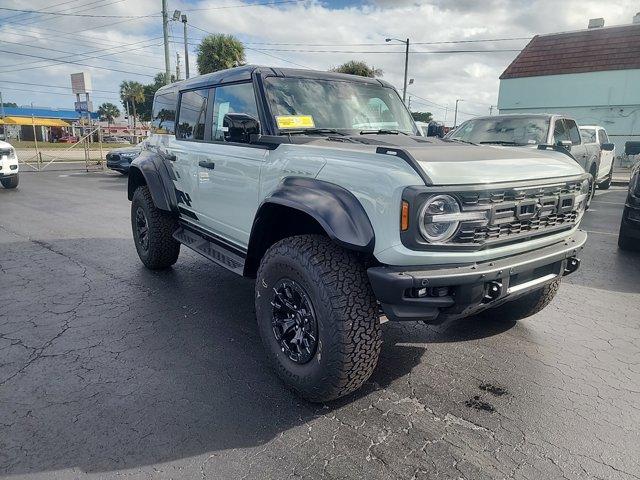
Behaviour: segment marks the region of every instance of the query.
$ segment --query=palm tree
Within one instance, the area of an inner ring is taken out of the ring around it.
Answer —
[[[106,102],[99,106],[97,112],[101,120],[106,120],[109,128],[115,118],[120,116],[120,111],[116,105],[112,103]]]
[[[120,86],[120,97],[124,105],[131,104],[133,112],[134,130],[134,137],[136,134],[137,120],[136,103],[143,103],[145,98],[144,87],[141,83],[134,81],[123,81]]]
[[[366,63],[362,61],[351,60],[337,67],[333,67],[330,71],[334,72],[343,73],[373,78],[374,77],[379,77],[383,75],[383,71],[372,66],[370,66]]]
[[[239,66],[245,63],[245,56],[244,47],[242,43],[232,35],[218,34],[212,34],[205,37],[197,47],[197,64],[199,73],[204,74]]]

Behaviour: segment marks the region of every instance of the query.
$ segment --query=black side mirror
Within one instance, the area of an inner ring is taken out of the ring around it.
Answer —
[[[226,113],[223,119],[223,125],[224,139],[226,142],[239,143],[250,143],[251,135],[257,135],[260,131],[260,126],[259,121],[250,115],[241,113]]]
[[[561,140],[563,141],[558,141],[556,145],[560,147],[562,147],[569,151],[571,150],[572,146],[572,142],[569,140]]]
[[[601,145],[601,149],[605,151],[613,151],[615,147],[616,146],[612,143],[604,143]]]

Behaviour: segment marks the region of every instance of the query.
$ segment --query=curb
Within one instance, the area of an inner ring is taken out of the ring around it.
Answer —
[[[616,186],[628,186],[629,182],[629,180],[612,180],[611,185]]]

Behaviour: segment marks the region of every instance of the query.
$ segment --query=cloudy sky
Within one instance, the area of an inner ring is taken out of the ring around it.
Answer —
[[[404,45],[397,42],[385,43],[387,37],[412,40],[408,75],[416,81],[409,89],[413,110],[432,111],[437,118],[452,123],[455,98],[465,99],[459,108],[461,119],[489,112],[490,105],[496,105],[500,74],[533,35],[586,28],[589,18],[604,17],[606,26],[630,23],[640,6],[637,1],[567,0],[526,1],[522,0],[435,0],[427,1],[405,0],[206,0],[202,1],[168,0],[169,12],[178,9],[187,14],[193,28],[189,29],[191,72],[196,72],[194,47],[207,31],[233,34],[244,42],[249,63],[287,67],[298,66],[324,70],[352,59],[363,60],[384,71],[384,78],[401,90],[404,64]],[[89,71],[93,80],[95,105],[108,101],[118,103],[118,86],[123,79],[151,82],[153,75],[164,70],[160,0],[0,0],[0,88],[5,102],[72,109],[74,99],[70,92],[69,73]],[[182,23],[170,22],[172,68],[175,69],[176,51],[182,55]],[[18,10],[35,10],[40,13],[26,13]]]

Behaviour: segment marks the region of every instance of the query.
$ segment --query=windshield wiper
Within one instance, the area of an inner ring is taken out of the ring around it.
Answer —
[[[457,138],[444,138],[443,141],[455,142],[468,144],[473,145],[478,145],[478,144],[473,142],[464,140]]]
[[[523,146],[527,144],[517,142],[509,141],[481,141],[480,144],[489,144],[502,145],[519,146]]]
[[[409,135],[408,133],[395,129],[379,129],[377,130],[366,130],[360,131],[361,136],[362,135],[371,134],[382,134],[380,135],[394,134],[399,135],[397,134]]]
[[[281,130],[281,134],[325,134],[330,135],[334,134],[336,135],[345,136],[346,134],[335,129],[325,128],[307,128],[303,129],[293,129]]]

